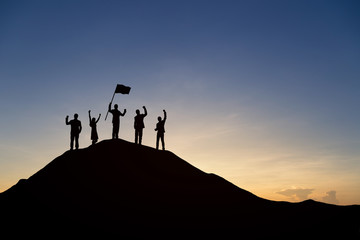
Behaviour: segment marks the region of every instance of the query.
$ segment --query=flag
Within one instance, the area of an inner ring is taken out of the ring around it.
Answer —
[[[117,84],[116,88],[115,93],[128,94],[129,94],[131,87],[126,86],[119,84]]]

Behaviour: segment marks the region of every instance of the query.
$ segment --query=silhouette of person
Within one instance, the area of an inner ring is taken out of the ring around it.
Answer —
[[[165,124],[167,117],[166,111],[164,110],[163,109],[164,114],[164,118],[162,121],[162,119],[159,115],[158,119],[158,123],[156,125],[155,131],[157,131],[156,145],[156,149],[158,150],[159,144],[159,140],[161,140],[162,144],[162,149],[165,150],[164,136],[165,130]]]
[[[79,140],[79,135],[82,129],[81,123],[82,122],[78,120],[78,115],[76,112],[74,115],[74,119],[69,121],[69,119],[68,121],[69,116],[66,116],[66,125],[71,125],[71,129],[70,136],[71,139],[70,144],[70,149],[73,150],[73,149],[74,139],[75,141],[75,148],[78,149],[79,147],[79,143],[78,138]]]
[[[91,135],[92,145],[94,145],[98,140],[97,126],[97,122],[98,122],[101,116],[101,114],[99,114],[99,116],[97,120],[94,118],[91,119],[91,110],[88,111],[89,115],[89,124],[91,128]]]
[[[138,142],[141,146],[142,142],[143,128],[145,128],[144,121],[143,121],[145,116],[146,118],[147,114],[147,110],[145,106],[143,106],[144,112],[144,114],[140,114],[140,113],[139,109],[136,110],[136,114],[138,114],[134,117],[134,121],[135,137],[135,143],[138,144]]]
[[[120,116],[125,116],[126,112],[126,108],[122,114],[118,109],[118,105],[116,104],[114,105],[114,109],[111,109],[111,104],[110,102],[108,109],[109,112],[112,113],[113,117],[112,122],[113,124],[112,139],[118,139],[120,124]]]

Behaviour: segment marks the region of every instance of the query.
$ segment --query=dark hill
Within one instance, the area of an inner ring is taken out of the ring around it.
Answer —
[[[122,236],[134,238],[162,237],[170,239],[176,237],[194,238],[199,237],[219,237],[230,236],[237,239],[244,237],[253,239],[274,237],[286,239],[291,238],[333,237],[337,236],[357,239],[360,235],[360,206],[338,206],[309,201],[299,203],[277,202],[262,199],[245,190],[241,189],[220,177],[213,174],[208,174],[194,167],[170,152],[157,150],[120,140],[106,140],[85,149],[65,152],[27,180],[20,180],[19,183],[0,195],[1,232],[6,231],[15,236],[67,237],[77,235],[82,237],[107,236]]]

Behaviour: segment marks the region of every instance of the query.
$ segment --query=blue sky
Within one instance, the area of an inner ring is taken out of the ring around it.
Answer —
[[[166,137],[167,148],[204,171],[213,172],[260,196],[276,200],[299,201],[308,198],[328,201],[327,192],[334,191],[339,204],[360,204],[360,149],[360,117],[358,105],[360,98],[360,26],[359,3],[355,1],[0,1],[0,112],[0,191],[6,190],[20,178],[27,178],[54,158],[69,148],[69,127],[64,124],[65,116],[78,113],[84,127],[79,146],[86,147],[91,143],[87,115],[90,108],[94,116],[100,113],[104,116],[116,84],[121,83],[132,87],[131,95],[117,95],[114,102],[127,109],[127,114],[121,121],[121,138],[133,142],[134,134],[132,124],[136,109],[146,105],[150,113],[145,122],[144,144],[154,147],[156,118],[165,108],[168,113]],[[100,140],[111,138],[111,122],[101,119],[98,128]]]

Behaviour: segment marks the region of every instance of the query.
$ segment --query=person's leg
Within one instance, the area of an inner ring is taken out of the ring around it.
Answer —
[[[139,143],[141,146],[142,142],[143,129],[140,129],[139,132]]]
[[[138,142],[138,131],[139,130],[135,129],[135,144],[139,143]]]
[[[79,138],[79,135],[77,135],[79,134],[75,135],[75,148],[78,149],[79,147],[79,140],[78,142]]]
[[[158,132],[156,138],[156,150],[158,150],[159,140],[160,136]]]
[[[74,136],[75,135],[71,134],[70,139],[70,149],[73,150]]]
[[[165,145],[164,138],[164,134],[161,135],[162,149],[165,150]]]
[[[117,125],[115,131],[115,138],[118,139],[119,137],[119,125]]]

